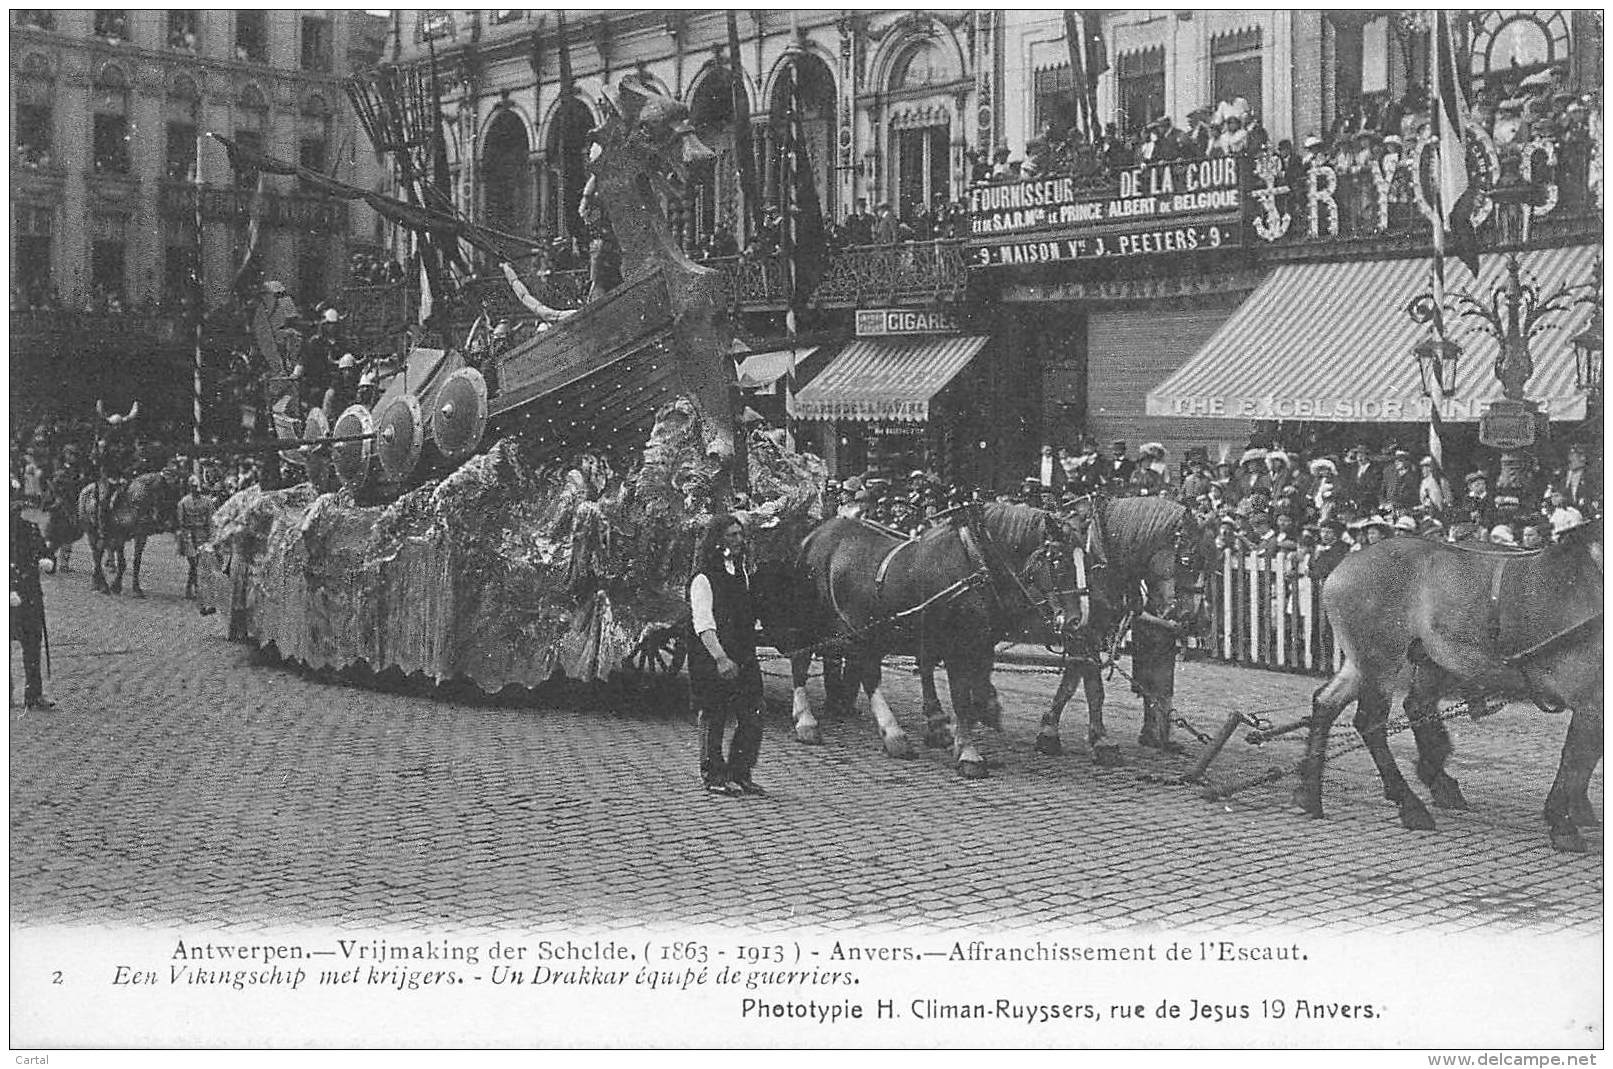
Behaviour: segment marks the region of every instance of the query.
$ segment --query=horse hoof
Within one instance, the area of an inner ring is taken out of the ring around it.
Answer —
[[[1560,852],[1582,853],[1586,852],[1586,844],[1576,828],[1564,831],[1552,830],[1549,835],[1553,848]]]
[[[905,759],[913,757],[914,752],[909,739],[903,734],[886,735],[883,740],[883,746],[887,755],[894,758]]]
[[[979,780],[987,777],[988,771],[986,763],[982,761],[960,761],[957,766],[958,772],[962,778],[969,780]]]
[[[823,741],[819,730],[815,725],[808,727],[797,727],[795,734],[799,742],[810,745],[821,745]]]
[[[949,748],[954,744],[950,734],[944,731],[937,732],[926,732],[924,736],[924,745],[930,749]]]
[[[1095,746],[1092,752],[1093,764],[1099,767],[1115,768],[1124,766],[1124,761],[1119,747],[1112,743]]]
[[[1057,736],[1045,735],[1038,735],[1035,744],[1035,752],[1051,756],[1061,756],[1063,752],[1061,739]]]
[[[1439,781],[1430,787],[1432,801],[1438,808],[1460,811],[1467,811],[1470,807],[1455,780]]]
[[[1409,830],[1420,831],[1434,831],[1436,826],[1431,815],[1421,802],[1413,796],[1409,796],[1399,805],[1399,816],[1403,827]]]

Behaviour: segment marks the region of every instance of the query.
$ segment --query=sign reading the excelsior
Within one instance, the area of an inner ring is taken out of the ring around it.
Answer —
[[[1065,177],[974,186],[969,193],[971,258],[978,267],[1205,250],[1240,244],[1245,189],[1238,158],[1226,157],[1143,166],[1120,171],[1103,189]]]
[[[949,311],[920,309],[858,309],[855,316],[855,332],[858,337],[916,334],[956,334],[962,330],[957,317]]]

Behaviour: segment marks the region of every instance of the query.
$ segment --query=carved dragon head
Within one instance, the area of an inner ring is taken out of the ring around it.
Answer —
[[[613,91],[607,89],[607,117],[596,134],[601,150],[592,167],[602,177],[607,159],[619,166],[624,164],[639,182],[648,182],[651,190],[664,200],[682,202],[691,165],[712,161],[716,156],[696,135],[686,106],[653,88],[643,76],[635,73],[622,77]]]

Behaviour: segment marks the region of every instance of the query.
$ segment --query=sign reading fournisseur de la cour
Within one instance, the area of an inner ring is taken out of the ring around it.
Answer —
[[[1245,181],[1239,158],[1221,158],[1148,165],[1120,171],[1101,187],[1066,176],[979,185],[970,190],[970,260],[978,267],[1212,250],[1241,244]]]

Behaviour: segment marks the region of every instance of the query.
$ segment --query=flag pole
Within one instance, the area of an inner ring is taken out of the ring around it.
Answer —
[[[192,462],[192,476],[199,480],[202,474],[200,448],[203,438],[203,333],[205,298],[202,273],[203,240],[202,181],[202,147],[204,134],[202,126],[202,96],[199,88],[192,107],[194,135],[194,155],[191,174],[194,194],[193,215],[192,261],[187,282],[190,295],[193,339],[192,426],[192,444],[196,447]]]

